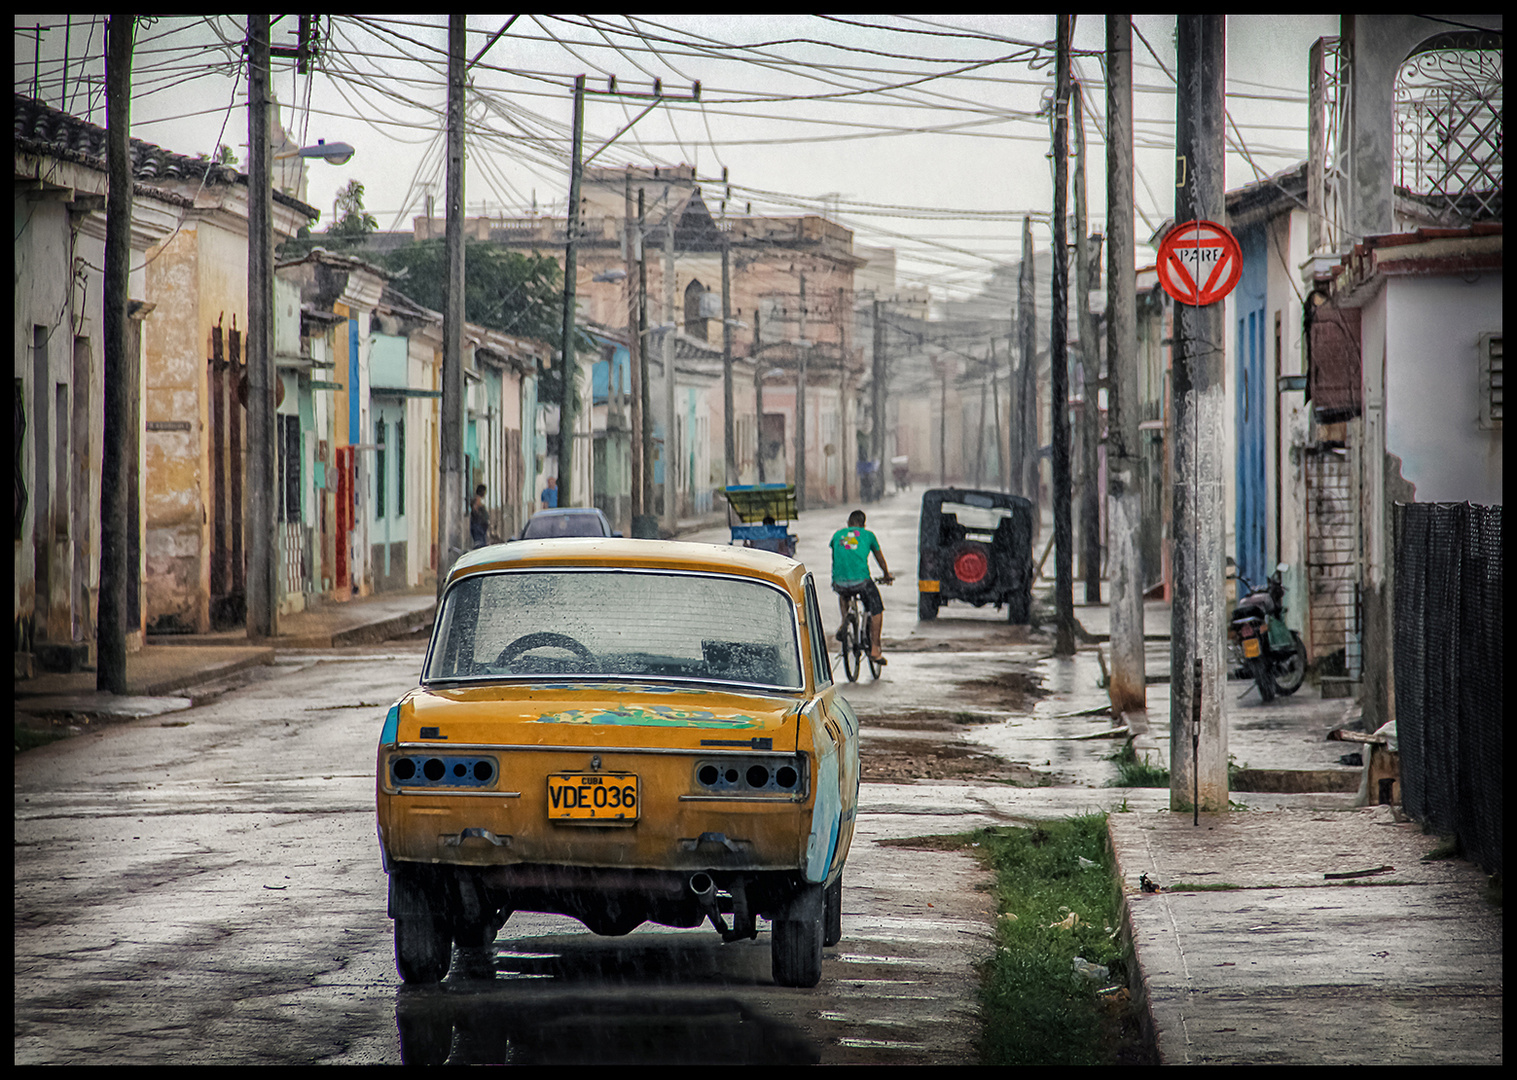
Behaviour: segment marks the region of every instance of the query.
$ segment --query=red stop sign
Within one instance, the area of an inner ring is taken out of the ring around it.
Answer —
[[[1242,273],[1242,259],[1239,244],[1227,228],[1215,222],[1197,220],[1178,225],[1160,244],[1157,269],[1160,282],[1165,291],[1178,302],[1199,306],[1219,302],[1237,285]]]

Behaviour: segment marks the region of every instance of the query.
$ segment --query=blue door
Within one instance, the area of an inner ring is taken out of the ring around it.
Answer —
[[[1236,383],[1237,450],[1236,467],[1236,559],[1239,573],[1257,585],[1266,577],[1268,491],[1266,466],[1268,399],[1268,382],[1265,371],[1264,310],[1240,311],[1237,330],[1238,377]]]

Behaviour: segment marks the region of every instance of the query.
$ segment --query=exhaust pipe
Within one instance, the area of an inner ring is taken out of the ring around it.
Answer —
[[[688,886],[695,896],[704,901],[710,898],[714,890],[714,881],[707,872],[696,872],[689,877]]]

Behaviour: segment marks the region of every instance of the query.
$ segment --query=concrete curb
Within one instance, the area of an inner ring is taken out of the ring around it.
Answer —
[[[1152,1010],[1152,998],[1148,979],[1138,956],[1136,935],[1130,906],[1127,873],[1122,864],[1120,852],[1111,831],[1111,815],[1108,813],[1106,837],[1118,875],[1121,898],[1121,941],[1129,960],[1128,987],[1137,1015],[1142,1038],[1157,1064],[1165,1064],[1159,1042],[1159,1033]]]

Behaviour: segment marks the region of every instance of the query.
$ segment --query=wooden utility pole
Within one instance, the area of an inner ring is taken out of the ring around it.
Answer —
[[[1076,150],[1074,190],[1076,237],[1075,303],[1082,377],[1082,406],[1079,411],[1080,422],[1081,466],[1080,560],[1087,604],[1099,604],[1101,599],[1101,539],[1099,525],[1101,493],[1098,482],[1098,445],[1100,437],[1100,418],[1098,392],[1100,348],[1090,311],[1091,268],[1086,171],[1086,144],[1083,119],[1083,87],[1076,81],[1072,86],[1072,107]]]
[[[564,276],[564,304],[561,346],[562,363],[560,373],[562,381],[559,421],[558,486],[558,506],[573,506],[573,458],[575,411],[574,403],[578,369],[575,354],[577,267],[576,255],[582,166],[585,77],[582,73],[575,78],[572,149]]]
[[[129,266],[133,184],[129,143],[131,72],[134,20],[130,15],[110,16],[106,35],[107,139],[108,181],[103,316],[104,352],[100,587],[97,616],[97,690],[118,694],[127,693],[126,635],[129,534],[128,498],[136,498],[129,471],[129,444],[137,438],[129,421],[132,411],[130,372],[138,359],[128,354]],[[46,449],[39,443],[38,461],[46,462]],[[43,386],[37,394],[45,402],[51,389]],[[46,507],[38,504],[37,514],[46,513]]]
[[[1107,256],[1108,262],[1107,351],[1110,386],[1108,393],[1108,519],[1112,672],[1108,686],[1112,718],[1146,709],[1143,590],[1139,541],[1141,527],[1143,468],[1138,426],[1133,145],[1132,32],[1131,15],[1107,15],[1106,20],[1108,142],[1107,149]]]
[[[1180,676],[1171,683],[1171,809],[1228,810],[1227,750],[1221,703],[1225,687],[1223,566],[1224,340],[1223,305],[1175,305],[1172,412],[1174,439],[1173,489],[1174,597],[1172,607],[1171,672],[1201,671],[1194,681]],[[1225,220],[1223,171],[1225,18],[1221,14],[1177,16],[1177,172],[1175,221]],[[1199,723],[1199,739],[1191,730]]]
[[[439,425],[438,552],[437,589],[440,598],[449,570],[465,549],[464,406],[463,342],[465,274],[464,223],[465,172],[464,141],[466,16],[449,15],[447,172],[445,198],[445,237],[447,281],[444,309],[441,416]]]
[[[1054,176],[1052,317],[1051,334],[1052,491],[1055,535],[1055,586],[1056,632],[1055,655],[1072,656],[1076,650],[1072,594],[1071,485],[1068,386],[1067,323],[1067,204],[1068,110],[1070,94],[1070,45],[1073,28],[1073,15],[1057,15],[1056,72],[1053,161]]]
[[[248,260],[247,279],[248,325],[246,344],[248,385],[247,468],[248,511],[247,522],[247,631],[250,639],[268,639],[277,635],[278,569],[276,478],[277,452],[273,349],[272,186],[269,109],[271,94],[270,21],[268,16],[253,15],[248,18],[249,78]]]

